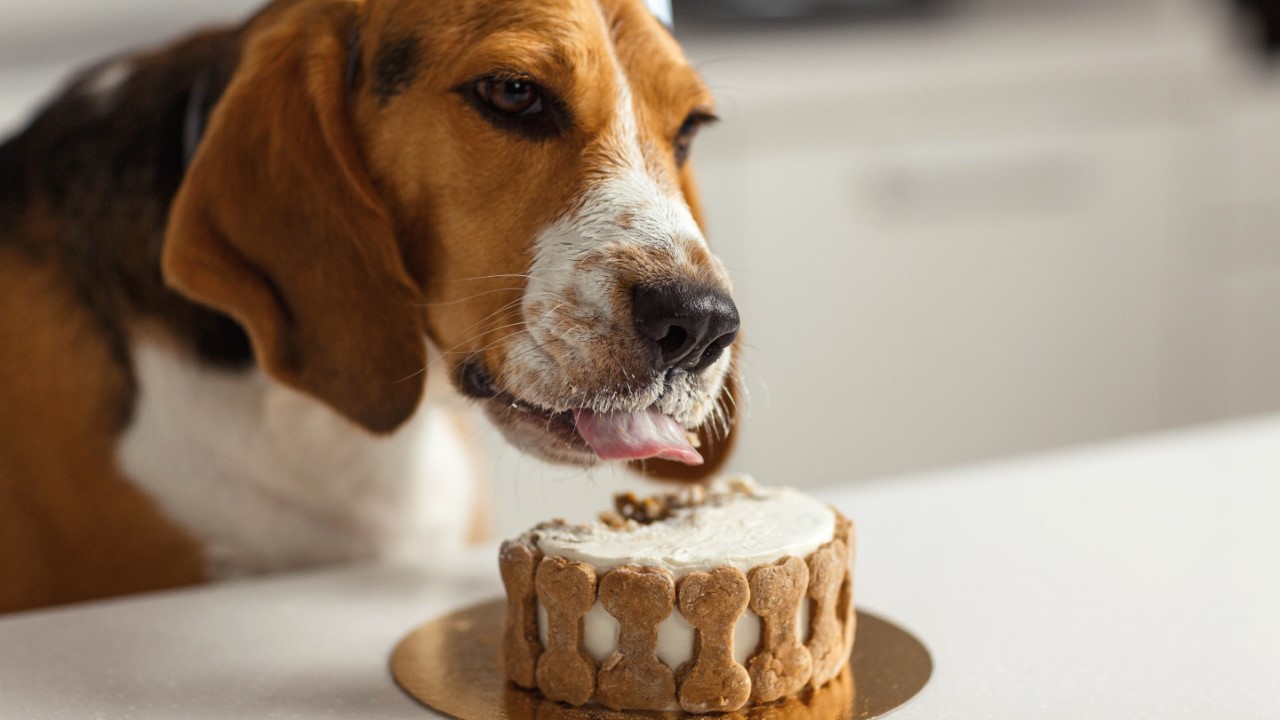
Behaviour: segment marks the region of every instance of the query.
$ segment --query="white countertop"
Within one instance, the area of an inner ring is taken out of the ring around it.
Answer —
[[[920,696],[894,716],[903,720],[962,718],[1276,718],[1280,711],[1280,416],[1220,425],[1009,462],[857,486],[832,486],[817,490],[859,523],[858,604],[910,628],[931,648],[935,675]],[[428,714],[394,687],[386,667],[389,651],[403,634],[428,617],[501,593],[495,562],[490,548],[452,568],[365,567],[246,582],[0,618],[0,717],[29,720],[94,718],[139,720],[214,719],[428,718]]]

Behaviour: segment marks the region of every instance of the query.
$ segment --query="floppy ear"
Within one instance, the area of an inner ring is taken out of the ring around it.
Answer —
[[[251,30],[239,69],[217,107],[173,205],[165,238],[162,267],[167,283],[189,297],[230,315],[246,329],[260,364],[277,380],[317,397],[354,422],[374,432],[390,432],[413,414],[421,399],[426,364],[424,330],[417,304],[421,293],[404,266],[390,218],[364,168],[352,130],[346,97],[347,39],[355,21],[355,4],[345,0],[318,0],[260,17]]]
[[[736,442],[736,428],[740,403],[745,402],[740,385],[738,367],[738,348],[741,342],[741,337],[733,346],[733,359],[721,394],[716,400],[716,411],[698,430],[699,452],[704,458],[703,465],[691,466],[677,462],[654,459],[633,462],[633,467],[645,475],[661,479],[681,481],[700,481],[710,478],[723,469]]]

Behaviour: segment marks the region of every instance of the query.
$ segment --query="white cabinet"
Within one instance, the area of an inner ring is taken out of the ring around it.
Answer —
[[[1236,152],[1215,133],[1235,96],[1218,85],[1236,66],[1213,52],[1217,25],[1177,14],[1165,26],[1104,16],[1092,32],[1086,16],[1055,22],[922,27],[861,34],[824,30],[754,41],[748,36],[686,39],[695,61],[724,99],[725,122],[700,138],[696,154],[711,238],[733,273],[743,314],[751,411],[735,465],[771,482],[802,482],[879,475],[1095,439],[1264,407],[1280,407],[1280,324],[1268,320],[1280,303],[1280,251],[1267,234],[1280,225],[1280,184],[1267,151]],[[1213,280],[1232,247],[1259,253],[1244,272]],[[1251,214],[1222,209],[1251,192],[1275,196],[1253,201]],[[1280,124],[1254,117],[1255,132],[1280,139]],[[1215,228],[1215,214],[1231,220]]]
[[[1187,266],[1179,279],[1198,293],[1201,301],[1218,312],[1221,324],[1212,410],[1219,414],[1266,411],[1280,406],[1280,72],[1274,77],[1242,83],[1233,95],[1235,100],[1212,125],[1216,149],[1221,148],[1225,193],[1215,197],[1198,257],[1216,258],[1204,271]]]

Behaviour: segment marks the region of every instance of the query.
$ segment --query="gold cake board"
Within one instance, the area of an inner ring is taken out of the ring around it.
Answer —
[[[506,603],[499,599],[454,612],[421,625],[400,643],[391,657],[391,671],[397,683],[411,696],[433,710],[461,720],[633,720],[642,716],[665,720],[704,717],[677,712],[620,712],[597,706],[573,707],[541,698],[537,693],[521,689],[506,680],[500,658]],[[906,631],[871,614],[858,611],[856,640],[849,665],[841,675],[818,691],[782,702],[751,708],[730,715],[749,720],[859,720],[880,717],[904,704],[921,690],[932,673],[932,659],[923,645]]]

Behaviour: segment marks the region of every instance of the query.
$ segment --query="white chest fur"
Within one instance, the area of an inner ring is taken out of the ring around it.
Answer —
[[[469,533],[479,496],[474,463],[453,416],[456,409],[427,401],[411,421],[391,436],[375,437],[315,400],[265,377],[259,370],[231,374],[204,368],[146,340],[135,343],[134,358],[140,389],[133,423],[121,439],[118,452],[125,475],[150,494],[170,516],[207,545],[210,574],[216,578],[310,566],[330,562],[379,559],[424,559],[463,545]]]

